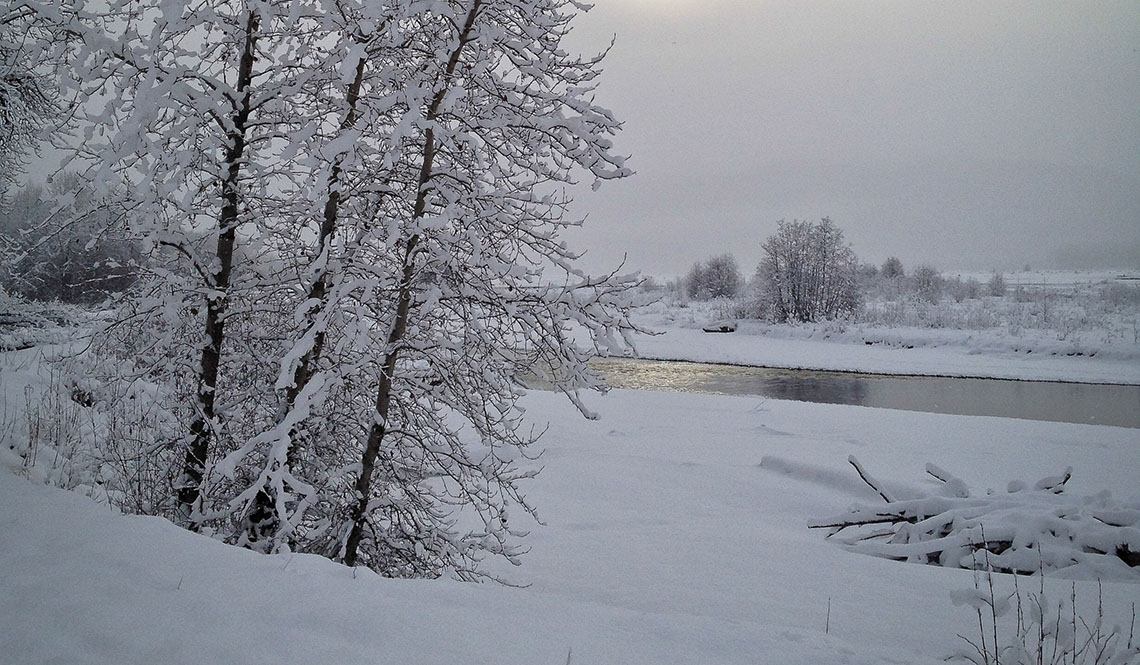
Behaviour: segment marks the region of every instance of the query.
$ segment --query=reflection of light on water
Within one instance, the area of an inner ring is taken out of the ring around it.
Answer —
[[[1140,386],[1121,386],[960,378],[875,375],[807,370],[796,370],[620,358],[598,358],[591,361],[591,367],[600,373],[611,388],[731,395],[753,395],[779,399],[956,414],[1009,417],[1053,421],[1112,425],[1140,428]]]
[[[589,365],[605,378],[607,385],[613,388],[736,395],[764,394],[755,392],[767,384],[839,381],[843,385],[856,381],[882,379],[882,376],[847,373],[695,363],[680,361],[662,361],[619,358],[594,358]],[[904,377],[892,377],[900,381]]]

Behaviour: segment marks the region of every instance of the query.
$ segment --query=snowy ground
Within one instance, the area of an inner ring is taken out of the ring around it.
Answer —
[[[686,320],[681,323],[654,317],[644,323],[661,334],[637,342],[638,355],[647,358],[788,368],[852,371],[891,374],[980,377],[1140,385],[1140,347],[1134,356],[1126,350],[1093,355],[1070,355],[1067,346],[1053,352],[1040,350],[1048,345],[975,332],[920,329],[871,329],[858,327],[802,326],[772,326],[750,321],[741,321],[735,334],[706,333]],[[711,318],[698,315],[694,322],[704,326]]]
[[[922,469],[928,460],[958,474],[977,488],[1004,487],[1010,479],[1034,480],[1073,465],[1072,491],[1088,496],[1107,489],[1120,499],[1140,500],[1140,445],[1135,430],[929,414],[730,397],[616,391],[590,400],[603,419],[586,422],[554,394],[534,393],[526,399],[533,419],[551,422],[541,474],[528,488],[546,526],[534,525],[523,567],[499,571],[524,588],[431,581],[392,581],[309,556],[261,556],[191,534],[155,518],[117,516],[84,496],[37,485],[8,472],[19,462],[5,449],[0,459],[0,663],[566,663],[606,663],[937,663],[963,644],[955,634],[976,631],[976,618],[950,602],[950,592],[972,586],[971,572],[882,560],[845,551],[805,523],[841,512],[854,502],[876,500],[845,463],[851,453],[899,494],[930,488]],[[1104,614],[1124,624],[1140,587],[1135,580],[1103,583]],[[1076,590],[1086,613],[1095,611],[1097,584],[1078,580]],[[1068,580],[1050,586],[1068,594]]]
[[[733,316],[739,304],[725,301],[685,303],[668,294],[658,294],[660,300],[643,309],[639,322],[659,335],[640,340],[636,346],[641,357],[771,367],[855,371],[874,373],[980,377],[1140,385],[1140,312],[1134,300],[1140,273],[1132,272],[1124,279],[1109,279],[1118,273],[1036,272],[1007,275],[1011,295],[1005,298],[985,298],[955,302],[947,296],[937,305],[898,301],[867,303],[899,321],[889,326],[867,323],[833,322],[799,325],[772,325]],[[735,334],[703,333],[702,328],[722,321],[737,323]],[[1028,289],[1020,302],[1013,292],[1022,287]],[[1124,301],[1113,301],[1112,288],[1125,289],[1115,295]],[[908,320],[921,321],[922,325],[903,325]]]
[[[521,587],[384,579],[310,556],[261,556],[185,532],[159,519],[120,516],[80,494],[56,490],[19,477],[20,458],[0,446],[0,663],[359,663],[488,664],[937,663],[966,645],[957,635],[977,636],[977,617],[951,602],[951,592],[973,587],[971,572],[887,561],[849,552],[806,523],[878,499],[846,463],[851,454],[899,496],[912,496],[935,487],[923,468],[928,461],[956,474],[978,491],[1054,475],[1072,465],[1071,493],[1105,502],[1106,493],[1140,511],[1140,437],[1134,429],[934,414],[735,397],[615,391],[587,399],[602,419],[588,422],[556,395],[536,391],[525,399],[530,418],[549,427],[540,474],[526,490],[545,524],[534,524],[522,568],[490,567]],[[650,310],[645,323],[665,333],[639,343],[642,356],[744,364],[916,374],[987,376],[1140,384],[1140,354],[1124,343],[1090,356],[1070,356],[1051,339],[1022,339],[929,329],[875,331],[853,326],[779,328],[747,323],[735,334],[706,334],[697,329],[715,312],[694,308]],[[0,435],[19,430],[24,383],[42,381],[26,351],[0,354]],[[1140,574],[1131,569],[1101,584],[1107,623],[1127,624],[1140,593]],[[1073,583],[1082,617],[1095,618],[1099,587],[1086,569],[1047,580],[1053,598],[1068,597]],[[1011,591],[1009,577],[998,576],[999,592]]]

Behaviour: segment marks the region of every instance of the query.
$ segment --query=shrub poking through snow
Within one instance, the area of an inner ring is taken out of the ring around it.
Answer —
[[[1002,592],[991,571],[987,568],[984,572],[975,572],[973,587],[950,593],[954,605],[969,607],[977,617],[977,632],[974,636],[957,635],[968,645],[947,659],[969,662],[978,665],[1133,665],[1140,662],[1140,644],[1136,640],[1136,605],[1132,604],[1130,622],[1125,630],[1119,623],[1110,623],[1104,613],[1102,590],[1099,582],[1095,612],[1079,610],[1076,582],[1063,595],[1047,594],[1043,575],[1038,578],[1037,590],[1033,591],[1023,589],[1014,575],[1012,593]]]
[[[1140,503],[1127,504],[1114,501],[1108,492],[1082,498],[1065,492],[1072,468],[1057,476],[1043,479],[1032,485],[1019,481],[1010,482],[1005,492],[972,493],[966,483],[934,465],[927,463],[926,472],[941,483],[938,493],[914,498],[898,498],[864,470],[853,456],[848,460],[862,478],[884,501],[876,506],[857,505],[844,515],[810,521],[808,527],[832,529],[828,537],[843,543],[853,551],[895,560],[971,569],[983,566],[997,572],[1027,574],[1062,570],[1103,579],[1140,581]]]

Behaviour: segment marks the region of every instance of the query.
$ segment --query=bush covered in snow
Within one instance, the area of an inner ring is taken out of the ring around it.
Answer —
[[[741,293],[744,281],[734,257],[730,254],[723,254],[693,265],[684,279],[685,293],[691,299],[704,301],[725,298],[732,298]]]
[[[861,296],[859,287],[857,258],[840,229],[827,217],[818,222],[780,220],[777,232],[767,239],[763,246],[764,256],[758,267],[754,282],[756,307],[755,316],[778,323],[793,322],[811,322],[847,316],[857,309]]]
[[[853,456],[849,460],[862,479],[882,497],[883,503],[875,506],[857,505],[842,515],[811,521],[809,527],[832,529],[828,536],[857,552],[890,559],[959,568],[984,568],[1000,572],[1023,574],[1064,571],[1068,574],[1098,578],[1140,581],[1140,504],[1115,501],[1108,492],[1089,497],[1073,496],[1064,491],[1072,469],[1029,485],[1022,481],[1011,481],[1004,492],[973,493],[964,481],[929,463],[926,472],[941,483],[938,493],[910,498],[899,498],[869,475]]]

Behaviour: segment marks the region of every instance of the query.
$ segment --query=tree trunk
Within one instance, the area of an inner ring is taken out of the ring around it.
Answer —
[[[384,359],[375,405],[375,415],[361,460],[361,470],[355,487],[358,501],[352,512],[352,526],[345,545],[343,563],[355,567],[372,489],[372,477],[382,441],[386,434],[393,381],[400,348],[409,321],[416,252],[421,239],[416,233],[407,240],[404,252],[396,315],[387,342],[388,351]],[[471,40],[475,22],[483,0],[474,0],[459,36],[458,44],[450,54],[445,71],[445,79],[434,97],[425,116],[428,121],[435,121],[445,95],[449,90],[464,47]],[[434,132],[430,125],[425,132],[423,157],[418,182],[418,190],[413,213],[413,221],[422,218],[425,212],[436,147]]]
[[[246,145],[246,134],[250,111],[250,89],[260,17],[256,10],[249,10],[245,26],[243,50],[239,65],[236,89],[241,98],[234,101],[234,112],[231,117],[226,154],[227,171],[224,179],[220,184],[222,204],[218,220],[219,233],[215,253],[217,268],[208,287],[205,324],[206,342],[202,350],[197,385],[198,412],[189,429],[191,437],[184,460],[181,482],[177,492],[180,513],[188,528],[195,530],[199,527],[194,511],[199,498],[214,428],[216,392],[222,346],[225,339],[225,319],[232,267],[235,235],[239,214],[239,184],[242,160]]]
[[[327,194],[319,233],[317,261],[324,257],[324,267],[317,274],[307,294],[306,302],[314,303],[306,314],[306,333],[318,325],[319,314],[331,305],[326,300],[332,277],[330,267],[332,238],[336,230],[341,198],[340,190],[343,158],[343,152],[334,158],[327,184]],[[275,509],[275,491],[267,484],[258,491],[245,522],[244,542],[248,547],[267,538],[279,540],[290,535],[281,533],[282,526]],[[295,408],[298,397],[313,377],[325,343],[326,333],[322,327],[314,331],[312,345],[296,363],[291,384],[287,387],[283,407],[277,423],[285,421]],[[357,63],[354,79],[348,87],[346,96],[348,110],[340,126],[341,131],[354,127],[357,119],[357,106],[367,59],[362,55]],[[287,434],[289,441],[282,466],[289,470],[294,466],[296,450],[294,442],[296,428],[292,426]]]

